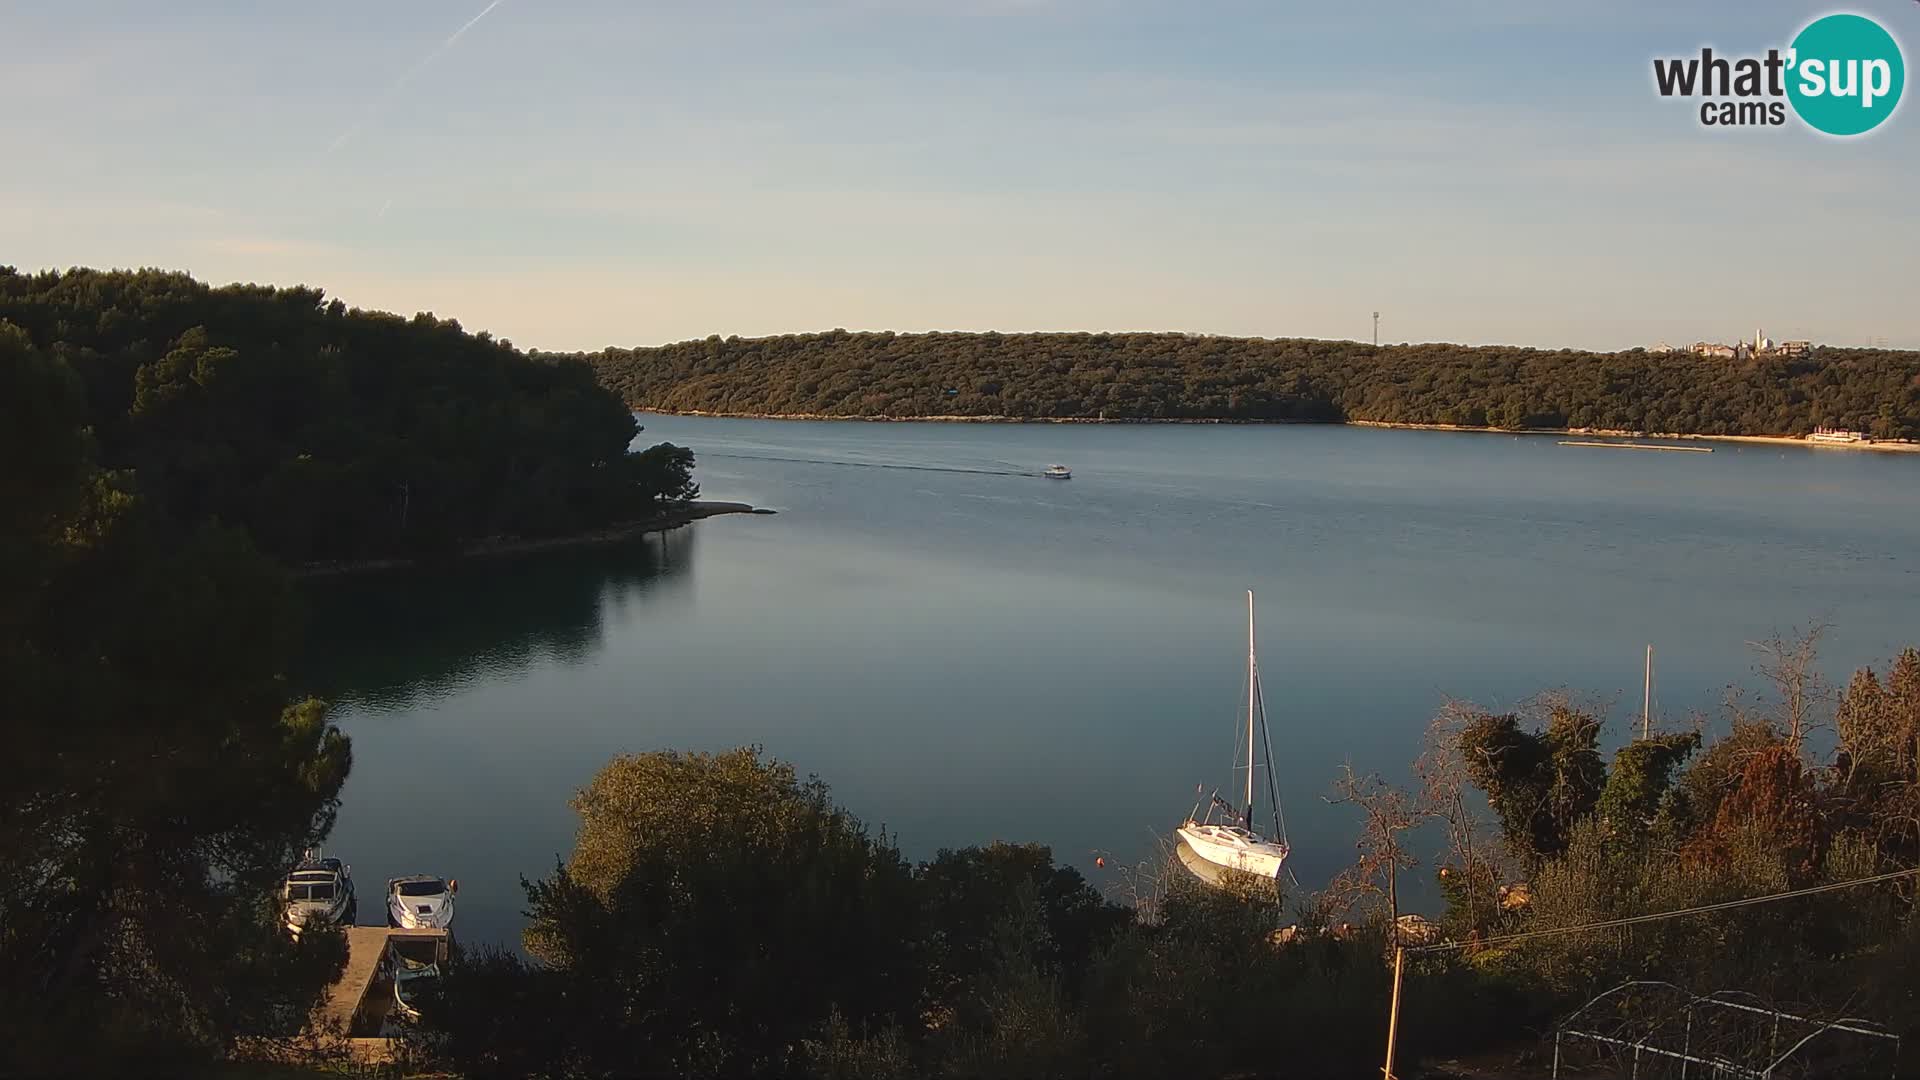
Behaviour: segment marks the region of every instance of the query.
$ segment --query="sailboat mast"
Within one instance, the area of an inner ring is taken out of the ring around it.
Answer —
[[[1247,769],[1245,793],[1247,827],[1251,830],[1253,822],[1252,814],[1254,793],[1254,760],[1256,703],[1258,699],[1255,635],[1254,595],[1252,590],[1248,590],[1248,666]]]
[[[1650,708],[1651,668],[1653,648],[1649,643],[1646,652],[1645,672],[1643,684],[1643,739],[1650,738],[1650,723],[1651,717]]]

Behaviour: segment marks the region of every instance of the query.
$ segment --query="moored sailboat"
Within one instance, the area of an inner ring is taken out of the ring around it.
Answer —
[[[1271,767],[1271,741],[1267,734],[1257,662],[1253,592],[1248,590],[1247,720],[1244,806],[1238,807],[1214,793],[1206,803],[1204,814],[1198,805],[1177,832],[1188,848],[1201,859],[1215,866],[1270,878],[1278,878],[1289,852]],[[1263,836],[1256,828],[1254,816],[1256,745],[1263,740],[1267,745],[1267,773],[1273,825],[1271,833]]]

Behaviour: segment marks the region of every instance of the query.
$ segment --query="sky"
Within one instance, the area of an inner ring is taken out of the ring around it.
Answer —
[[[1481,0],[1298,5],[1272,0],[394,0],[381,2],[0,0],[0,263],[21,268],[162,266],[211,280],[313,285],[356,306],[449,317],[531,348],[566,350],[820,330],[1161,330],[1275,337],[1369,338],[1376,309],[1381,339],[1606,348],[1751,335],[1920,348],[1920,105],[1908,102],[1873,135],[1838,141],[1800,127],[1704,128],[1694,105],[1655,94],[1652,58],[1780,48],[1825,6],[1772,2]],[[1920,2],[1867,0],[1847,9],[1877,18],[1920,59]]]

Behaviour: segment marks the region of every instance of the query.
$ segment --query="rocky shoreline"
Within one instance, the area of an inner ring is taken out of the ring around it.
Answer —
[[[508,556],[563,549],[620,544],[647,534],[671,530],[705,518],[728,514],[771,514],[775,511],[735,502],[695,501],[670,509],[652,517],[573,534],[533,538],[497,537],[468,544],[449,558],[462,559]],[[310,563],[295,570],[295,577],[302,579],[334,577],[411,568],[421,564],[421,560],[406,558],[380,559]]]

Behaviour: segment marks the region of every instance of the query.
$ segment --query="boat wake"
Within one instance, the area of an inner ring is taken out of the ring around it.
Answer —
[[[745,454],[705,451],[700,457],[734,460],[749,460],[804,464],[980,475],[1038,477],[1043,475],[1041,471],[1012,468],[1000,469],[879,462],[871,462]]]

